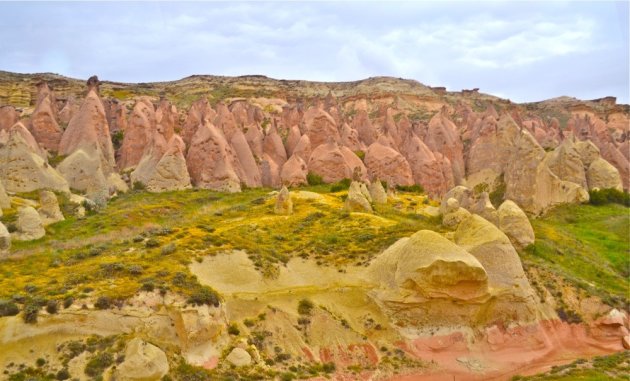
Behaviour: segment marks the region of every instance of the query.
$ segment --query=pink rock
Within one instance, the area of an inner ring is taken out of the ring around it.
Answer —
[[[51,151],[57,152],[59,143],[62,135],[62,131],[56,120],[57,113],[56,106],[56,101],[52,91],[44,81],[38,85],[37,103],[30,120],[29,128],[33,136],[40,144],[44,148]]]
[[[263,145],[263,153],[268,156],[280,167],[286,162],[287,156],[282,140],[275,127],[271,126],[267,134],[264,138]]]
[[[216,116],[216,112],[212,108],[206,98],[201,98],[192,104],[189,110],[182,129],[182,137],[185,143],[189,145],[198,127],[206,122],[213,122]]]
[[[365,145],[360,141],[358,131],[357,131],[351,127],[345,122],[342,127],[341,136],[341,145],[348,147],[351,151],[365,151],[366,149]]]
[[[352,127],[357,130],[360,140],[367,146],[371,145],[378,138],[378,134],[376,130],[372,124],[369,118],[368,114],[366,110],[359,110],[354,117],[352,123]]]
[[[297,125],[293,125],[289,130],[288,137],[287,135],[287,140],[286,149],[287,155],[291,156],[301,137],[301,133],[298,126]]]
[[[230,142],[239,163],[237,174],[248,187],[260,187],[262,184],[261,175],[259,167],[248,144],[244,134],[238,129],[233,135]]]
[[[421,184],[428,194],[434,197],[440,197],[448,191],[452,186],[443,175],[443,169],[444,163],[436,158],[434,154],[415,134],[411,133],[404,141],[401,150],[407,160],[412,171],[414,183]],[[448,171],[452,172],[449,161],[449,166]]]
[[[234,168],[235,157],[222,132],[209,122],[206,122],[198,127],[196,132],[191,141],[186,158],[189,172],[193,185],[202,188],[230,192],[236,192],[240,191],[240,180],[237,175]]]
[[[169,141],[174,134],[175,134],[175,130],[178,125],[179,117],[178,112],[176,106],[171,104],[167,99],[161,100],[157,109],[155,112],[155,117],[157,125],[157,131],[164,136],[165,141]]]
[[[214,120],[214,125],[218,128],[223,131],[224,136],[229,140],[236,131],[237,127],[236,121],[234,117],[228,108],[223,102],[219,102],[216,106],[216,112],[217,114]]]
[[[293,151],[293,155],[299,156],[307,163],[310,159],[312,151],[310,141],[308,135],[302,135],[296,146]]]
[[[453,171],[453,175],[456,183],[460,183],[465,175],[465,171],[463,156],[463,144],[460,138],[456,127],[453,122],[449,119],[445,107],[429,121],[428,130],[424,142],[432,151],[441,153],[448,158],[451,163]]]
[[[365,158],[365,162],[369,174],[372,179],[378,178],[385,181],[390,185],[411,185],[414,183],[411,169],[408,162],[400,153],[389,147],[386,141],[381,137],[380,139],[369,146]]]
[[[69,155],[79,149],[85,148],[85,152],[92,152],[96,147],[101,160],[101,166],[105,176],[114,170],[115,165],[114,152],[108,125],[103,104],[100,99],[97,92],[97,86],[88,80],[89,92],[79,110],[73,117],[63,134],[59,146],[59,155]]]
[[[320,144],[324,144],[331,137],[334,141],[339,142],[340,138],[335,121],[330,114],[319,108],[312,107],[308,109],[304,116],[304,122],[307,136],[308,135],[313,149],[317,148]]]
[[[153,105],[147,100],[140,100],[135,105],[130,117],[127,129],[126,129],[120,153],[120,158],[117,166],[122,170],[124,170],[135,167],[140,161],[145,149],[150,142],[153,133],[157,131],[156,124],[156,117]]]
[[[356,167],[358,172],[364,174],[367,172],[364,165],[356,155],[346,147],[339,147],[337,143],[331,138],[327,143],[319,146],[313,150],[308,163],[308,169],[322,177],[325,182],[335,182],[345,178],[352,179]]]
[[[14,124],[18,122],[19,118],[19,114],[13,106],[0,106],[0,130],[4,130],[8,131]]]
[[[292,155],[282,167],[280,176],[283,185],[290,186],[296,186],[300,185],[307,184],[307,179],[308,167],[305,161],[300,157],[296,155]]]

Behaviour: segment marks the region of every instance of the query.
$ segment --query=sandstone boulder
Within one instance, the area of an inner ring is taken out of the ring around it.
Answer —
[[[604,189],[613,188],[622,191],[623,189],[621,178],[618,170],[611,164],[602,158],[598,158],[593,160],[586,173],[586,177],[589,190],[596,189]]]
[[[1,221],[0,224],[0,258],[1,258],[6,255],[9,251],[11,244],[11,236],[6,227]]]
[[[507,235],[512,243],[517,247],[522,249],[535,242],[535,238],[533,229],[526,214],[511,200],[506,200],[501,205],[498,210],[499,223],[498,225],[501,231]]]
[[[489,198],[489,194],[486,192],[482,192],[477,198],[477,200],[469,207],[469,211],[479,215],[492,223],[497,226],[499,225],[499,218],[498,213],[496,209],[492,204]]]
[[[370,202],[366,196],[364,191],[362,191],[361,186],[362,184],[356,181],[353,181],[349,188],[347,197],[344,204],[344,209],[349,212],[373,212]]]
[[[376,204],[387,204],[387,194],[384,189],[380,180],[376,178],[376,180],[372,182],[369,186],[369,191],[372,201]]]
[[[468,300],[486,296],[488,292],[488,276],[481,263],[473,256],[436,232],[426,230],[422,230],[410,236],[401,239],[388,248],[374,260],[369,269],[370,278],[382,288],[389,291],[391,297],[399,296],[406,297],[443,298],[459,300]]]
[[[38,212],[41,218],[42,222],[44,226],[57,222],[62,221],[65,219],[60,209],[56,195],[52,192],[43,190],[39,192],[40,202],[40,206]]]
[[[586,189],[586,177],[581,157],[576,148],[574,140],[572,137],[568,137],[556,149],[547,155],[545,162],[549,168],[559,179],[577,184]]]
[[[488,286],[495,290],[502,290],[497,297],[497,301],[493,308],[493,319],[499,318],[513,320],[523,320],[530,321],[536,319],[536,308],[535,295],[524,272],[520,259],[507,236],[494,225],[478,215],[473,215],[461,222],[454,234],[455,242],[476,258],[481,264],[487,273],[488,279]]]
[[[244,349],[236,347],[230,352],[226,358],[228,362],[237,367],[247,366],[251,364],[252,360],[251,355]]]
[[[286,187],[287,186],[283,186],[277,196],[276,201],[274,208],[274,213],[280,215],[289,215],[293,213],[293,204],[290,193]]]
[[[41,238],[46,234],[40,216],[34,208],[30,206],[25,206],[18,209],[18,218],[16,223],[17,231],[14,235],[15,240],[25,241],[32,240]]]
[[[444,196],[440,205],[440,213],[444,214],[454,211],[451,209],[449,209],[449,204],[448,200],[452,198],[457,201],[457,207],[470,208],[473,202],[473,195],[471,190],[464,186],[459,185],[453,188],[448,191]]]
[[[165,353],[161,349],[154,345],[146,342],[139,338],[135,338],[127,343],[124,360],[121,364],[117,366],[115,371],[117,380],[140,381],[146,381],[161,380],[169,371],[169,364]]]
[[[69,192],[68,184],[65,179],[36,152],[32,146],[24,136],[33,138],[23,125],[19,123],[11,128],[7,144],[0,148],[0,180],[8,192],[29,192],[41,189],[49,189],[62,192]]]
[[[591,164],[594,161],[600,157],[600,150],[593,142],[589,140],[581,141],[576,142],[574,146],[585,168],[588,168]]]
[[[10,199],[7,194],[3,184],[2,185],[2,181],[0,181],[0,211],[3,209],[7,209],[11,207],[11,204]]]

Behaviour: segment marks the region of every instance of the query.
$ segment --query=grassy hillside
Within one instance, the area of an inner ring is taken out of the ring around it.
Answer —
[[[628,290],[630,278],[630,208],[615,204],[597,206],[589,205],[568,205],[559,207],[553,210],[543,218],[532,221],[537,242],[522,253],[524,262],[551,272],[592,295],[597,295],[610,304],[620,306],[628,304]]]
[[[414,213],[416,209],[424,205],[425,196],[414,194],[401,194],[399,201],[378,209],[375,215],[343,212],[343,201],[346,191],[329,193],[330,185],[301,189],[321,192],[302,198],[294,197],[294,215],[278,216],[273,213],[274,197],[269,195],[270,189],[249,189],[241,193],[227,194],[201,190],[160,193],[132,192],[113,199],[105,209],[79,219],[72,217],[48,227],[46,236],[39,240],[27,242],[14,241],[12,250],[16,255],[0,262],[0,299],[62,300],[69,297],[105,296],[113,300],[126,299],[142,289],[174,290],[188,296],[200,292],[201,287],[187,269],[189,263],[204,256],[234,249],[244,249],[261,273],[268,277],[275,277],[279,267],[295,256],[314,259],[324,266],[365,266],[373,256],[396,240],[424,228],[439,229],[439,220]],[[1,219],[8,225],[15,214],[7,213]]]

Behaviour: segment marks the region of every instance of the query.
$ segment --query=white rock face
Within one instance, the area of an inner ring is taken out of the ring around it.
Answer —
[[[44,226],[57,222],[62,221],[65,219],[60,209],[56,195],[50,191],[40,191],[40,203],[41,205],[38,211]]]
[[[10,248],[11,244],[11,238],[10,234],[5,226],[1,221],[0,223],[0,258],[1,258],[7,254]]]
[[[139,338],[133,338],[127,345],[124,362],[117,367],[116,374],[116,379],[120,380],[139,381],[146,381],[159,380],[169,372],[169,365],[166,355],[161,349],[156,346],[146,342]]]
[[[511,242],[518,248],[524,248],[533,243],[535,240],[534,232],[531,224],[526,214],[515,203],[510,200],[505,200],[498,209],[499,225],[500,230],[507,235]]]
[[[45,235],[45,231],[39,214],[33,207],[27,206],[19,209],[18,212],[17,228],[18,230],[15,234],[14,238],[18,240],[23,240],[23,241],[39,239]]]
[[[234,348],[225,359],[235,366],[239,367],[244,366],[250,365],[252,360],[251,355],[245,350],[241,348]]]

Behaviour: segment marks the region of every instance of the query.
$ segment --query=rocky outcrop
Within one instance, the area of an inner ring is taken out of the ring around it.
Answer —
[[[278,193],[274,207],[274,213],[280,215],[289,215],[293,213],[293,204],[290,193],[286,187],[287,186],[283,186],[279,193]]]
[[[186,158],[188,169],[192,183],[197,187],[227,192],[238,192],[241,190],[240,181],[235,171],[234,164],[234,155],[232,149],[227,143],[224,136],[215,126],[210,123],[205,123],[198,128],[192,139]]]
[[[0,130],[8,130],[19,121],[19,114],[14,107],[9,105],[0,106]]]
[[[32,206],[25,206],[18,209],[18,218],[16,224],[17,230],[13,236],[16,240],[25,241],[33,240],[41,238],[46,234],[39,214]]]
[[[105,200],[109,195],[109,185],[102,169],[102,161],[95,149],[88,153],[83,149],[78,149],[62,161],[57,168],[59,172],[68,183],[72,189],[85,193],[91,199]]]
[[[65,219],[60,209],[58,201],[56,196],[53,192],[44,190],[39,192],[40,202],[40,206],[38,212],[41,218],[42,223],[44,226],[61,221]]]
[[[315,148],[311,154],[308,164],[309,171],[313,172],[322,177],[325,182],[335,182],[345,178],[352,179],[356,169],[360,175],[360,179],[365,179],[366,170],[364,165],[356,155],[345,147],[339,147],[334,140],[330,139],[326,144],[322,144]],[[297,148],[294,154],[298,154]]]
[[[146,342],[141,339],[136,337],[128,342],[125,352],[124,361],[116,367],[115,371],[117,380],[132,381],[146,381],[161,380],[169,371],[169,366],[166,354],[161,349],[154,345]]]
[[[209,122],[213,122],[216,116],[216,112],[212,108],[206,98],[202,98],[194,102],[193,102],[189,110],[182,129],[182,137],[188,148],[199,126]]]
[[[33,136],[41,146],[50,151],[57,152],[59,143],[63,132],[56,120],[57,114],[55,97],[45,81],[38,85],[37,103],[30,119],[29,128]]]
[[[282,184],[289,186],[307,185],[307,181],[308,167],[306,163],[301,157],[296,155],[292,155],[282,167],[280,175]]]
[[[432,118],[429,123],[427,133],[424,141],[430,150],[442,153],[446,157],[448,158],[451,164],[455,184],[459,184],[465,176],[465,169],[463,155],[463,145],[455,125],[449,118],[445,108],[444,108]]]
[[[466,209],[460,206],[460,202],[456,199],[451,197],[446,200],[444,204],[446,206],[441,207],[442,213],[442,225],[448,228],[454,229],[458,227],[460,223],[470,217],[470,212]]]
[[[452,176],[445,177],[443,169],[445,163],[441,162],[436,156],[417,135],[412,134],[403,141],[401,152],[407,160],[411,169],[414,183],[422,185],[426,192],[434,197],[443,195],[449,189],[453,186]],[[448,162],[446,171],[450,174],[452,170],[450,167],[450,162]]]
[[[143,157],[135,169],[131,174],[132,183],[140,182],[145,185],[147,190],[153,192],[160,192],[187,189],[191,187],[191,183],[184,155],[185,146],[183,140],[177,135],[173,135],[168,143],[164,143],[164,137],[160,134],[156,134],[153,146]]]
[[[406,159],[398,152],[389,146],[382,136],[379,140],[370,145],[365,156],[365,163],[369,174],[372,179],[380,178],[388,183],[388,185],[411,185],[414,183],[410,166]]]
[[[452,198],[457,201],[457,207],[470,208],[474,201],[472,191],[466,187],[461,185],[453,188],[448,191],[444,196],[440,205],[440,213],[445,214],[453,211],[453,207],[449,204],[448,200]]]
[[[261,174],[260,169],[248,144],[244,134],[239,129],[233,133],[230,143],[233,149],[239,164],[237,169],[239,178],[249,187],[260,187],[262,184]]]
[[[491,202],[489,198],[489,194],[487,192],[483,192],[478,195],[476,201],[468,208],[471,213],[477,214],[497,226],[499,225],[499,217],[496,209]]]
[[[350,185],[346,199],[344,203],[344,209],[349,212],[367,212],[371,213],[373,210],[369,199],[365,196],[367,192],[362,190],[360,186],[364,184],[354,181]]]
[[[425,230],[421,230],[410,237],[402,238],[387,249],[372,262],[369,271],[372,280],[378,284],[383,292],[379,297],[388,300],[396,300],[400,302],[406,299],[412,300],[419,297],[431,299],[448,299],[465,301],[483,297],[488,294],[488,275],[481,264],[475,257],[436,232]]]
[[[526,214],[511,200],[506,200],[501,205],[498,210],[499,221],[498,226],[502,232],[506,234],[506,235],[515,246],[522,249],[535,242],[534,232],[530,222]]]
[[[141,160],[146,149],[151,143],[153,138],[153,134],[157,132],[156,123],[156,117],[153,105],[147,99],[142,99],[136,103],[129,119],[127,129],[125,130],[123,142],[120,151],[120,157],[118,162],[118,166],[121,170],[125,170],[135,168]]]
[[[583,188],[587,187],[584,165],[581,159],[581,156],[575,146],[574,138],[570,137],[561,142],[563,143],[546,156],[545,162],[549,168],[559,179],[577,184]]]
[[[306,134],[308,135],[310,140],[312,149],[316,149],[319,145],[324,144],[330,139],[332,139],[336,142],[340,142],[340,138],[335,121],[330,114],[320,108],[312,107],[304,113],[304,121]]]
[[[251,356],[246,350],[237,347],[232,350],[228,355],[226,359],[229,363],[237,367],[247,366],[251,364],[252,360]]]
[[[8,253],[10,249],[11,245],[11,236],[6,227],[1,221],[0,223],[0,258],[1,258],[5,257]]]
[[[470,253],[481,263],[487,274],[489,287],[496,290],[506,290],[495,297],[497,298],[492,307],[492,315],[493,319],[505,320],[532,321],[536,319],[536,306],[535,295],[524,272],[519,256],[512,246],[508,237],[504,234],[494,225],[478,215],[472,215],[460,224],[455,232],[454,239],[456,243]]]
[[[371,183],[368,188],[371,198],[373,203],[378,204],[387,204],[387,194],[380,180],[377,179]]]
[[[113,171],[115,166],[114,152],[108,125],[103,104],[98,95],[96,86],[89,85],[90,89],[87,96],[77,114],[74,115],[63,134],[59,146],[59,155],[70,155],[80,149],[87,153],[98,155],[103,173],[107,175]]]
[[[611,164],[602,158],[601,157],[594,160],[590,164],[586,173],[586,178],[589,190],[598,189],[604,189],[613,188],[622,191],[623,189],[621,178],[618,170]]]
[[[3,184],[1,180],[0,182],[0,211],[3,209],[7,209],[11,207],[11,203]]]
[[[11,128],[7,144],[0,148],[0,178],[6,190],[10,192],[29,192],[41,189],[48,189],[63,192],[69,192],[68,183],[53,167],[48,164],[29,142],[32,137],[26,128],[20,122]]]

